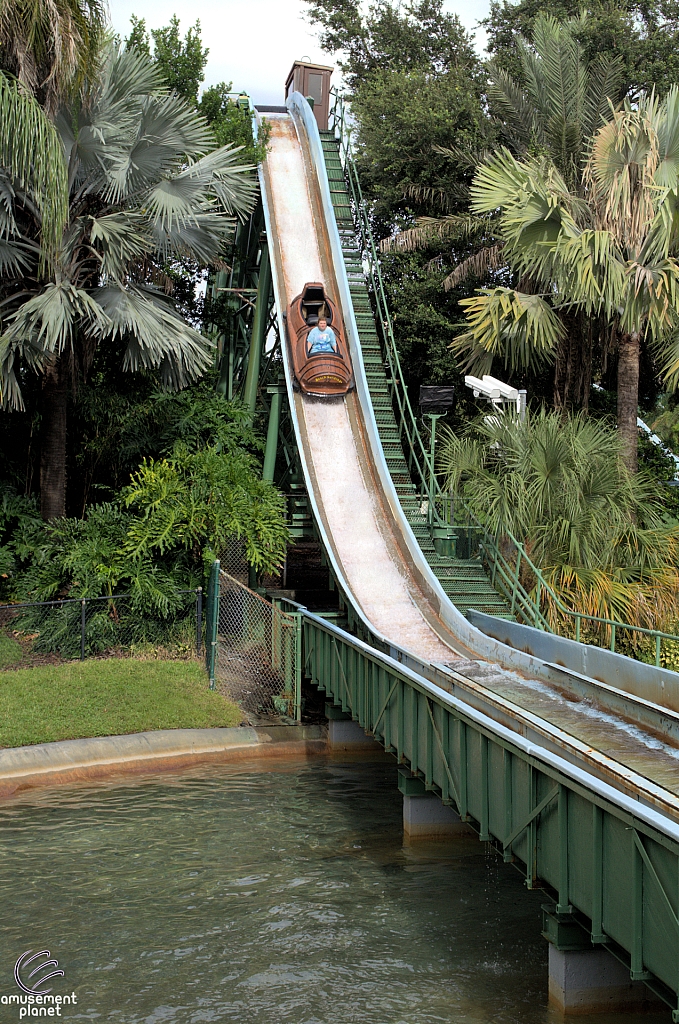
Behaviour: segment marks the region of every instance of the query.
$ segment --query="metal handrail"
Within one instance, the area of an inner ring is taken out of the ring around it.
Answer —
[[[363,260],[376,305],[377,317],[383,333],[384,346],[390,377],[392,396],[399,414],[398,419],[401,438],[411,474],[416,474],[419,479],[422,493],[427,495],[432,511],[435,516],[435,499],[443,494],[437,481],[431,458],[418,427],[407,390],[394,336],[392,323],[381,273],[378,251],[366,211],[361,187],[351,149],[351,126],[347,125],[346,110],[342,95],[333,91],[334,103],[330,115],[335,133],[340,145],[340,156],[350,189]]]
[[[581,635],[581,625],[583,620],[607,627],[610,631],[610,650],[615,652],[617,631],[622,629],[635,632],[655,638],[655,666],[660,667],[661,640],[666,639],[679,643],[679,635],[628,623],[571,609],[567,607],[545,578],[542,572],[529,557],[523,545],[507,530],[506,537],[517,549],[516,565],[512,567],[494,544],[496,564],[491,567],[492,574],[499,570],[504,581],[507,577],[507,569],[512,570],[516,592],[507,595],[512,599],[512,614],[515,610],[515,605],[521,602],[521,594],[530,597],[518,579],[523,561],[536,578],[536,598],[531,602],[535,610],[531,613],[535,616],[540,606],[543,595],[548,595],[560,613],[575,620],[575,640],[580,643]],[[540,628],[545,628],[551,632],[556,632],[546,621],[543,614],[538,612],[546,625],[539,625],[536,618],[534,624]],[[484,530],[486,537],[490,535]],[[492,575],[491,580],[495,582]]]
[[[333,89],[334,102],[330,112],[331,126],[339,143],[340,157],[349,187],[362,257],[375,304],[378,322],[381,329],[392,397],[397,412],[401,439],[411,475],[419,481],[420,491],[427,499],[430,526],[455,526],[450,496],[443,491],[438,481],[431,455],[419,429],[407,390],[395,339],[382,276],[378,250],[372,231],[352,151],[351,134],[344,97]],[[570,609],[565,605],[527,554],[523,545],[507,530],[504,535],[515,547],[518,554],[514,566],[503,555],[495,539],[460,498],[456,498],[456,504],[463,507],[468,524],[481,533],[480,548],[491,573],[491,581],[509,600],[512,614],[519,612],[527,623],[549,632],[556,632],[542,611],[542,598],[549,597],[561,614],[575,620],[575,640],[580,642],[582,620],[606,626],[610,631],[610,650],[615,651],[617,630],[623,629],[655,638],[655,664],[659,668],[662,638],[679,642],[679,636]],[[534,591],[528,592],[519,579],[522,562],[535,575],[536,583]],[[439,512],[439,506],[446,510],[442,516]]]

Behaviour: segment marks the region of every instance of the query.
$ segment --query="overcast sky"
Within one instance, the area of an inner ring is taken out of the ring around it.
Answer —
[[[293,61],[305,57],[318,63],[332,64],[330,57],[321,51],[316,40],[317,33],[305,19],[307,6],[304,0],[201,0],[200,4],[186,0],[109,0],[114,29],[123,36],[128,35],[130,15],[134,14],[145,19],[149,29],[166,25],[174,12],[179,16],[183,32],[200,17],[203,42],[210,50],[206,73],[205,86],[231,80],[234,89],[247,91],[256,103],[282,104],[284,83]],[[487,15],[489,0],[446,0],[445,9],[457,13],[465,26],[473,32],[479,19]],[[476,33],[477,44],[481,49],[484,41],[482,30]]]

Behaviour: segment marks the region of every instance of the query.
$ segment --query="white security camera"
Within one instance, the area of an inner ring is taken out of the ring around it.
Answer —
[[[474,397],[481,396],[492,401],[498,401],[503,397],[496,381],[493,385],[487,382],[494,380],[486,376],[482,379],[470,375],[466,375],[464,379],[465,385],[473,389]]]
[[[517,401],[519,393],[517,389],[510,386],[489,375],[484,375],[482,379],[484,384],[493,389],[499,391],[499,395],[504,401],[513,402]]]
[[[523,421],[526,411],[526,391],[516,389],[485,373],[482,379],[469,375],[465,376],[464,381],[466,386],[472,389],[475,398],[482,397],[491,402],[498,410],[507,405],[514,405],[519,416],[519,419]]]

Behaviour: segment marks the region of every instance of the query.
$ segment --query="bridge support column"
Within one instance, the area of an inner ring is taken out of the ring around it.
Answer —
[[[267,244],[263,244],[261,251],[257,298],[250,341],[248,362],[243,397],[248,408],[251,420],[254,416],[257,399],[257,391],[261,358],[266,338],[266,332],[269,310],[269,297],[271,286],[271,271]]]
[[[631,982],[629,970],[605,949],[575,950],[559,950],[550,942],[549,947],[549,1003],[564,1014],[577,1014],[641,1010],[644,1004],[656,1003],[653,996],[642,982]]]
[[[327,703],[325,709],[328,720],[328,747],[335,750],[370,749],[381,749],[381,747],[373,737],[367,735],[358,723],[351,720],[349,716],[339,708]]]
[[[281,407],[285,385],[271,385],[267,389],[271,401],[262,477],[264,481],[273,482],[278,444]]]
[[[407,768],[399,768],[399,790],[403,795],[403,820],[404,834],[409,840],[420,839],[434,839],[471,834],[470,828],[451,807],[444,805],[439,797],[434,793],[426,791],[423,781],[415,776]]]
[[[549,940],[549,1003],[563,1014],[577,1014],[615,1012],[646,1009],[658,1005],[655,998],[641,981],[631,982],[629,969],[604,948],[592,946],[588,935],[571,915],[559,914],[547,906],[543,908],[543,936]]]

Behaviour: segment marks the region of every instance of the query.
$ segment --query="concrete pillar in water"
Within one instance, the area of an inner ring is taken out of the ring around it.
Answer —
[[[426,791],[423,781],[412,774],[408,768],[399,768],[398,790],[403,794],[403,824],[405,836],[409,839],[434,839],[471,834],[470,828],[451,807],[444,805],[439,797],[434,793]]]
[[[577,1014],[615,1012],[653,1008],[658,1005],[656,998],[641,981],[631,982],[629,969],[605,949],[591,944],[588,934],[573,917],[543,907],[543,936],[549,940],[549,1003],[563,1014]]]
[[[605,949],[573,950],[559,950],[550,942],[549,947],[549,1003],[564,1014],[576,1014],[641,1010],[644,1003],[650,1004],[654,997],[642,982],[631,982],[629,970]]]
[[[373,737],[367,735],[358,723],[351,720],[350,716],[334,705],[326,703],[325,709],[328,720],[328,745],[330,749],[338,750],[367,749],[382,749]]]

